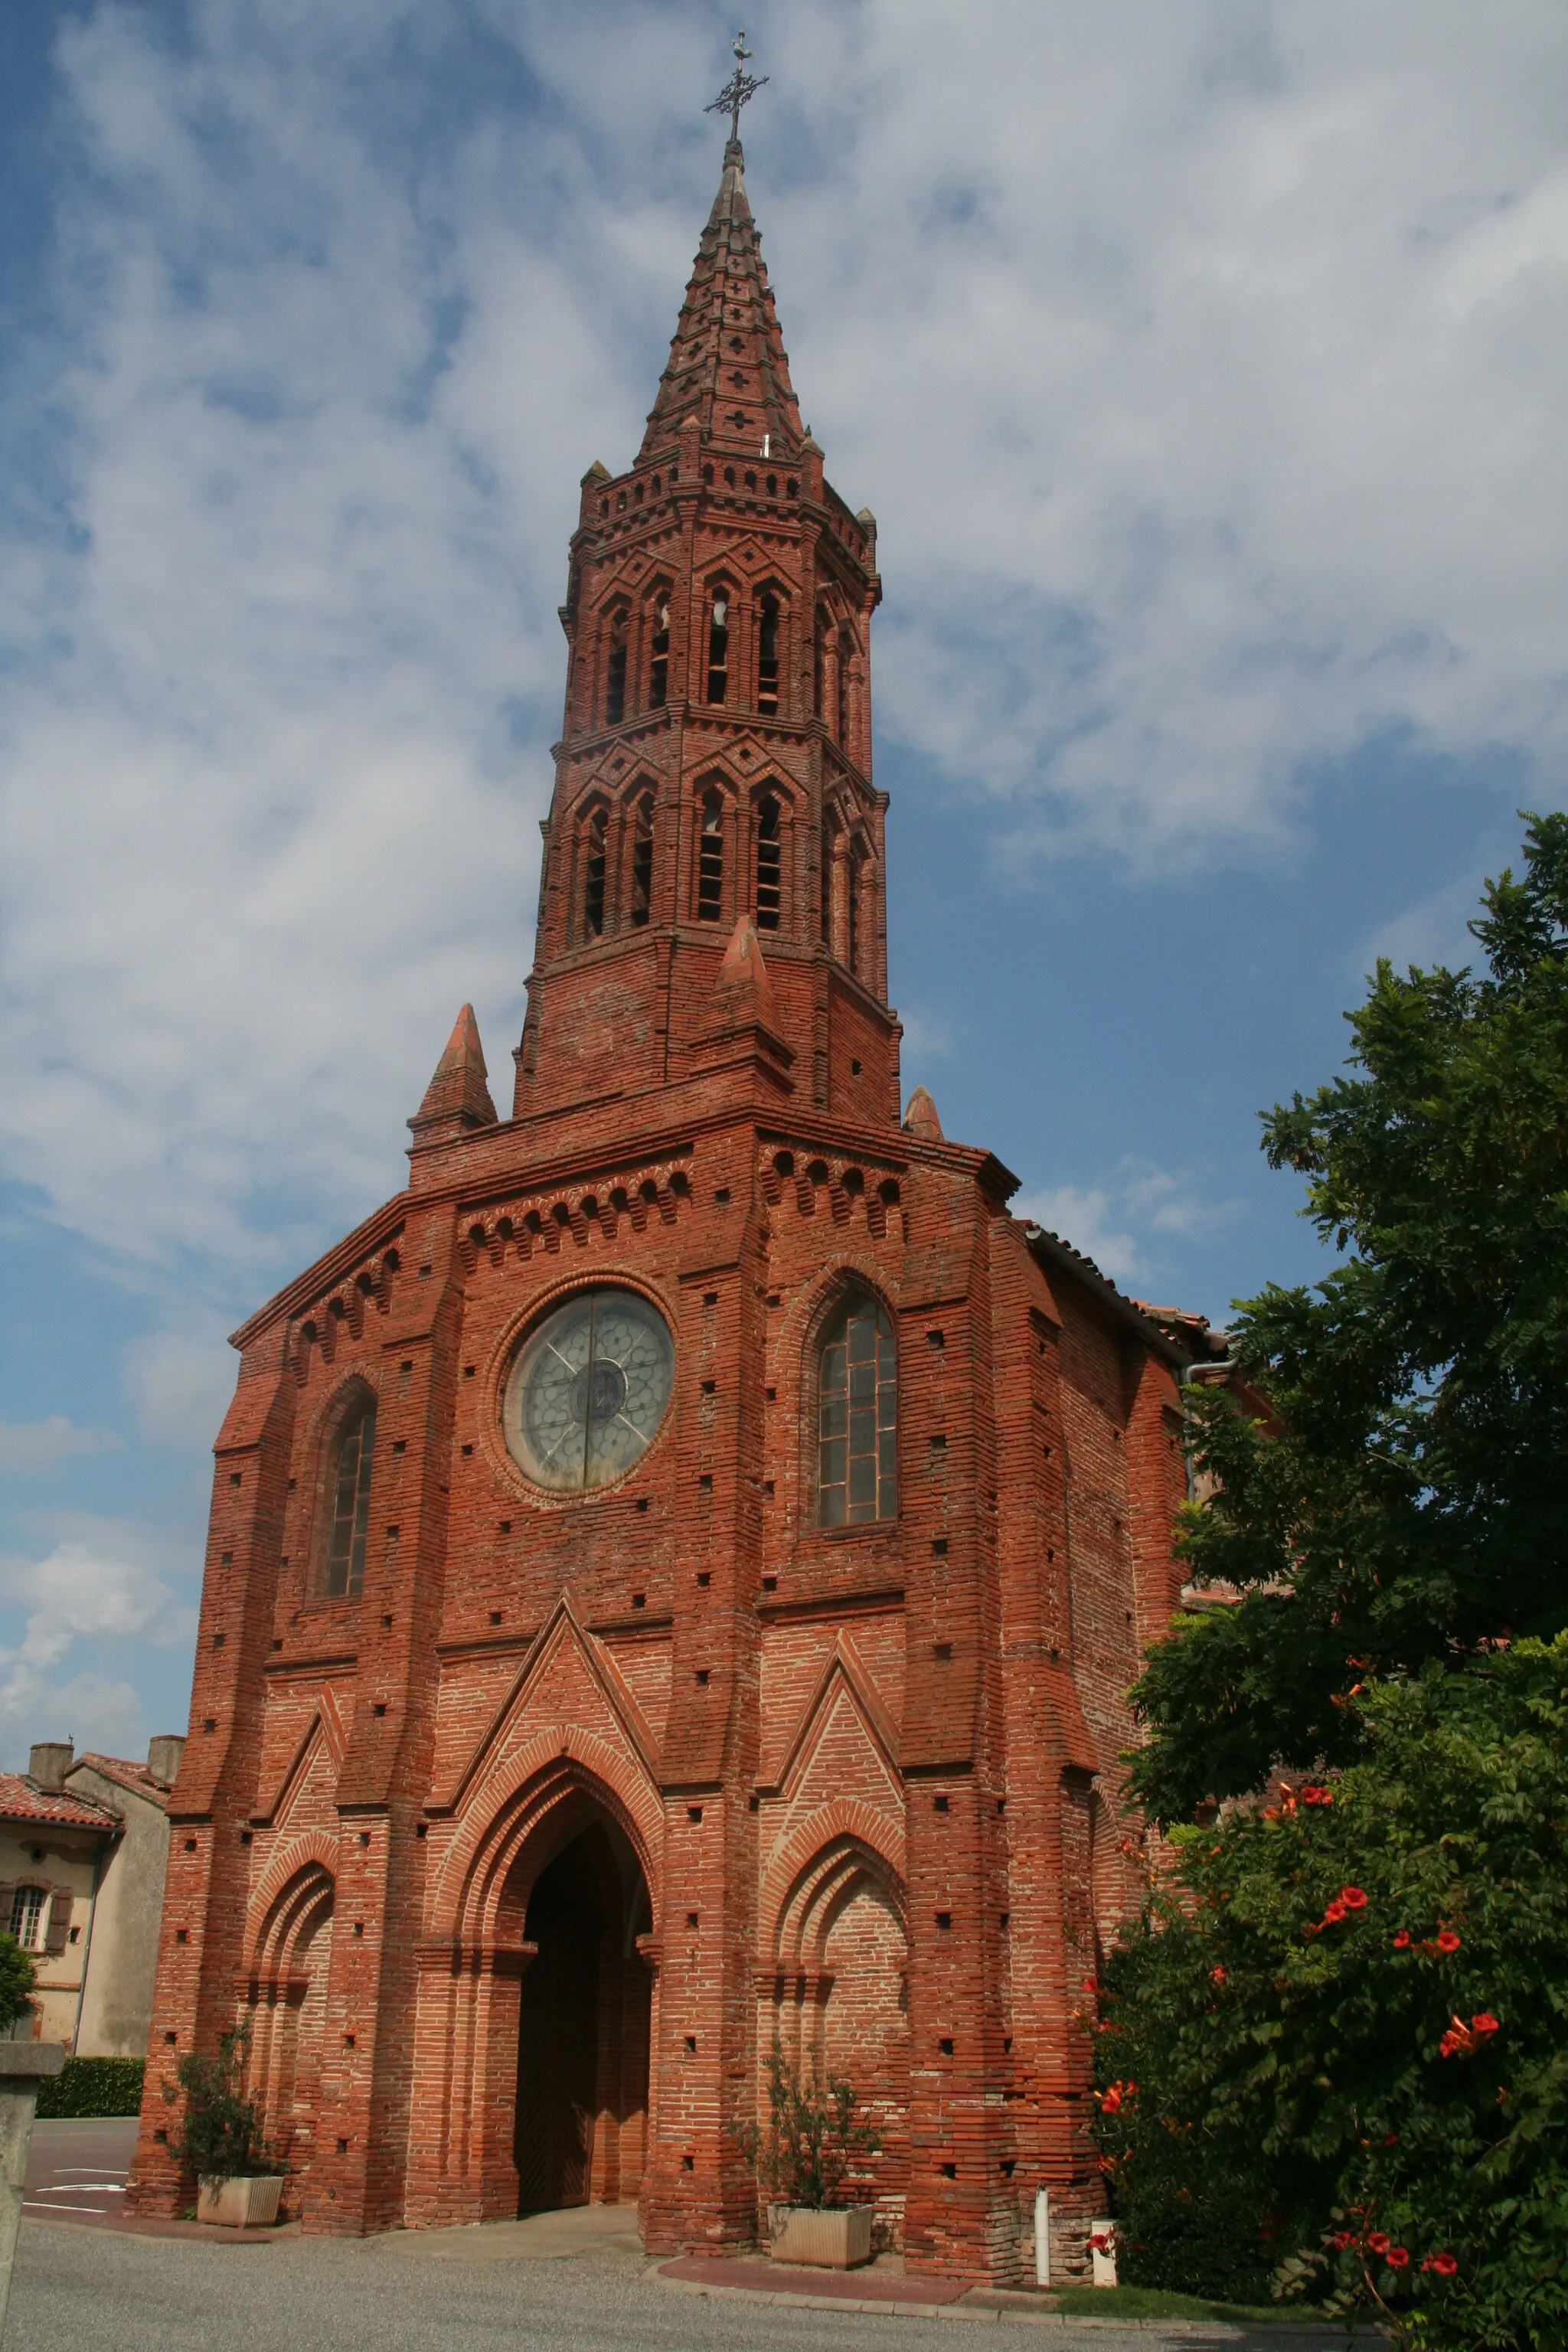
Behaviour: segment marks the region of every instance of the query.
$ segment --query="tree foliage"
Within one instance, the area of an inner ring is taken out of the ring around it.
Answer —
[[[768,2060],[768,2120],[765,2126],[745,2126],[738,2136],[743,2152],[763,2187],[786,2202],[818,2210],[836,2206],[856,2157],[875,2147],[876,2131],[857,2117],[858,2095],[847,2079],[820,2073],[814,2060],[809,2079],[791,2063],[776,2036]]]
[[[1553,1636],[1568,1620],[1568,816],[1529,819],[1523,875],[1489,883],[1472,932],[1486,955],[1484,971],[1378,968],[1366,1002],[1350,1018],[1354,1073],[1265,1116],[1263,1147],[1271,1163],[1308,1178],[1307,1211],[1324,1240],[1349,1255],[1316,1289],[1271,1287],[1241,1306],[1235,1347],[1243,1379],[1270,1401],[1268,1420],[1238,1411],[1225,1390],[1201,1391],[1192,1408],[1194,1452],[1219,1483],[1210,1501],[1188,1514],[1182,1541],[1192,1579],[1237,1587],[1240,1604],[1194,1619],[1152,1654],[1134,1696],[1152,1739],[1133,1767],[1136,1793],[1159,1820],[1185,1818],[1204,1801],[1258,1788],[1273,1765],[1309,1769],[1354,1756],[1365,1719],[1345,1698],[1358,1675],[1410,1672],[1504,1634]]]
[[[37,1982],[37,1968],[33,1958],[19,1947],[14,1936],[7,1930],[0,1930],[0,2030],[7,2029],[28,2013]]]
[[[1237,2294],[1272,2264],[1281,2291],[1308,2291],[1340,2310],[1383,2304],[1400,2336],[1437,2346],[1568,2345],[1568,1635],[1365,1686],[1350,1701],[1357,1758],[1348,1768],[1235,1810],[1217,1825],[1177,1830],[1178,1883],[1153,1893],[1142,1923],[1109,1959],[1097,2045],[1098,2127],[1129,2279]]]

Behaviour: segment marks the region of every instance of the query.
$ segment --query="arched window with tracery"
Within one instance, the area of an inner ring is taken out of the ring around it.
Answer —
[[[698,851],[696,918],[700,921],[718,923],[722,918],[724,844],[723,839],[724,804],[722,795],[716,790],[709,792],[702,800]]]
[[[669,646],[669,604],[667,596],[660,594],[653,604],[648,688],[648,708],[653,710],[664,708],[667,702]]]
[[[721,586],[713,592],[709,631],[707,699],[709,704],[722,704],[727,699],[730,602],[728,591]]]
[[[584,839],[582,919],[584,940],[601,936],[605,928],[606,865],[607,861],[607,814],[601,808],[592,814]]]
[[[778,598],[770,593],[762,597],[758,634],[757,709],[760,715],[776,715],[779,702],[779,636],[780,611]]]
[[[783,851],[781,807],[776,796],[769,792],[757,803],[755,838],[755,920],[759,929],[776,930],[780,926],[782,901]]]
[[[611,616],[609,648],[606,667],[605,721],[606,725],[616,725],[624,719],[626,709],[627,647],[626,635],[627,614],[624,607],[617,607]]]
[[[827,1528],[894,1517],[897,1512],[897,1349],[892,1326],[885,1307],[868,1292],[852,1292],[827,1323],[819,1345],[817,1523]]]
[[[376,1401],[373,1394],[363,1391],[353,1400],[332,1433],[325,1490],[327,1519],[317,1581],[318,1596],[324,1598],[352,1598],[359,1596],[363,1587],[376,1425]]]
[[[649,922],[651,911],[654,844],[654,798],[650,793],[640,795],[633,811],[633,830],[630,867],[631,893],[629,918],[632,926],[644,927]]]

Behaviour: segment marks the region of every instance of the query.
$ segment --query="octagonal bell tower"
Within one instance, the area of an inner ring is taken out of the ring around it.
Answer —
[[[685,1076],[711,1020],[713,982],[738,923],[754,925],[771,977],[777,1068],[789,1091],[818,1109],[897,1125],[899,1027],[887,1004],[884,796],[871,785],[869,624],[880,596],[874,518],[852,511],[824,479],[822,452],[803,426],[745,185],[741,142],[732,138],[637,462],[618,478],[596,463],[584,478],[562,621],[571,647],[563,725],[542,864],[536,955],[516,1081],[517,1116],[602,1094],[607,1076],[627,1095]]]

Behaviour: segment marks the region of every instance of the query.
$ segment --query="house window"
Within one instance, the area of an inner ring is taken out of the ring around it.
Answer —
[[[337,1429],[332,1471],[329,1483],[331,1515],[320,1590],[322,1597],[358,1597],[363,1582],[376,1419],[375,1399],[366,1396],[353,1406]]]
[[[778,654],[779,606],[777,598],[770,594],[762,599],[758,647],[757,709],[761,715],[776,715],[778,707],[779,658]]]
[[[756,922],[759,929],[775,930],[779,928],[782,896],[782,847],[780,806],[776,798],[769,793],[758,804],[756,843]]]
[[[717,791],[707,793],[702,803],[702,821],[699,841],[697,916],[700,921],[720,922],[722,911],[723,853],[723,797]]]
[[[46,1889],[38,1885],[24,1885],[16,1887],[13,1895],[10,1916],[10,1929],[18,1946],[25,1950],[35,1951],[43,1948],[44,1927],[48,1906],[48,1895]]]
[[[650,920],[653,864],[653,824],[654,803],[652,794],[646,794],[637,802],[635,813],[631,864],[631,901],[629,919],[633,926],[645,927]]]
[[[897,1352],[891,1323],[884,1307],[868,1293],[853,1293],[828,1324],[819,1350],[818,1522],[826,1528],[894,1517],[897,1510]]]
[[[668,600],[661,599],[655,607],[648,688],[648,706],[651,710],[664,708],[667,700],[669,644],[669,607]]]
[[[710,704],[721,704],[726,700],[729,627],[729,603],[727,592],[720,589],[713,595],[709,639],[709,656],[707,699]]]

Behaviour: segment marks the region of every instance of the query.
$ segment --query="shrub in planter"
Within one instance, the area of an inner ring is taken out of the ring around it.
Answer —
[[[174,2084],[164,2084],[164,2096],[172,2105],[184,2094],[184,2115],[177,2137],[170,2143],[176,2157],[203,2184],[203,2218],[219,2219],[216,2187],[279,2178],[282,2168],[267,2147],[259,2109],[242,2089],[249,2041],[248,2026],[241,2024],[221,2036],[216,2055],[188,2053],[178,2061]],[[248,2198],[232,2214],[226,2205],[221,2219],[261,2219]],[[278,2204],[275,2194],[271,2199],[271,2219]]]
[[[39,2119],[132,2117],[140,2113],[144,2076],[144,2061],[127,2057],[67,2058],[60,2075],[40,2082],[37,2111]]]
[[[765,2126],[747,2126],[736,2136],[763,2188],[771,2193],[772,2251],[776,2258],[845,2266],[869,2258],[869,2208],[844,2204],[841,2193],[855,2158],[876,2147],[875,2130],[857,2117],[857,2094],[847,2079],[821,2073],[815,2062],[808,2079],[789,2061],[776,2037],[768,2062],[768,2117]],[[829,2216],[840,2226],[834,2231],[793,2227],[792,2217]]]

